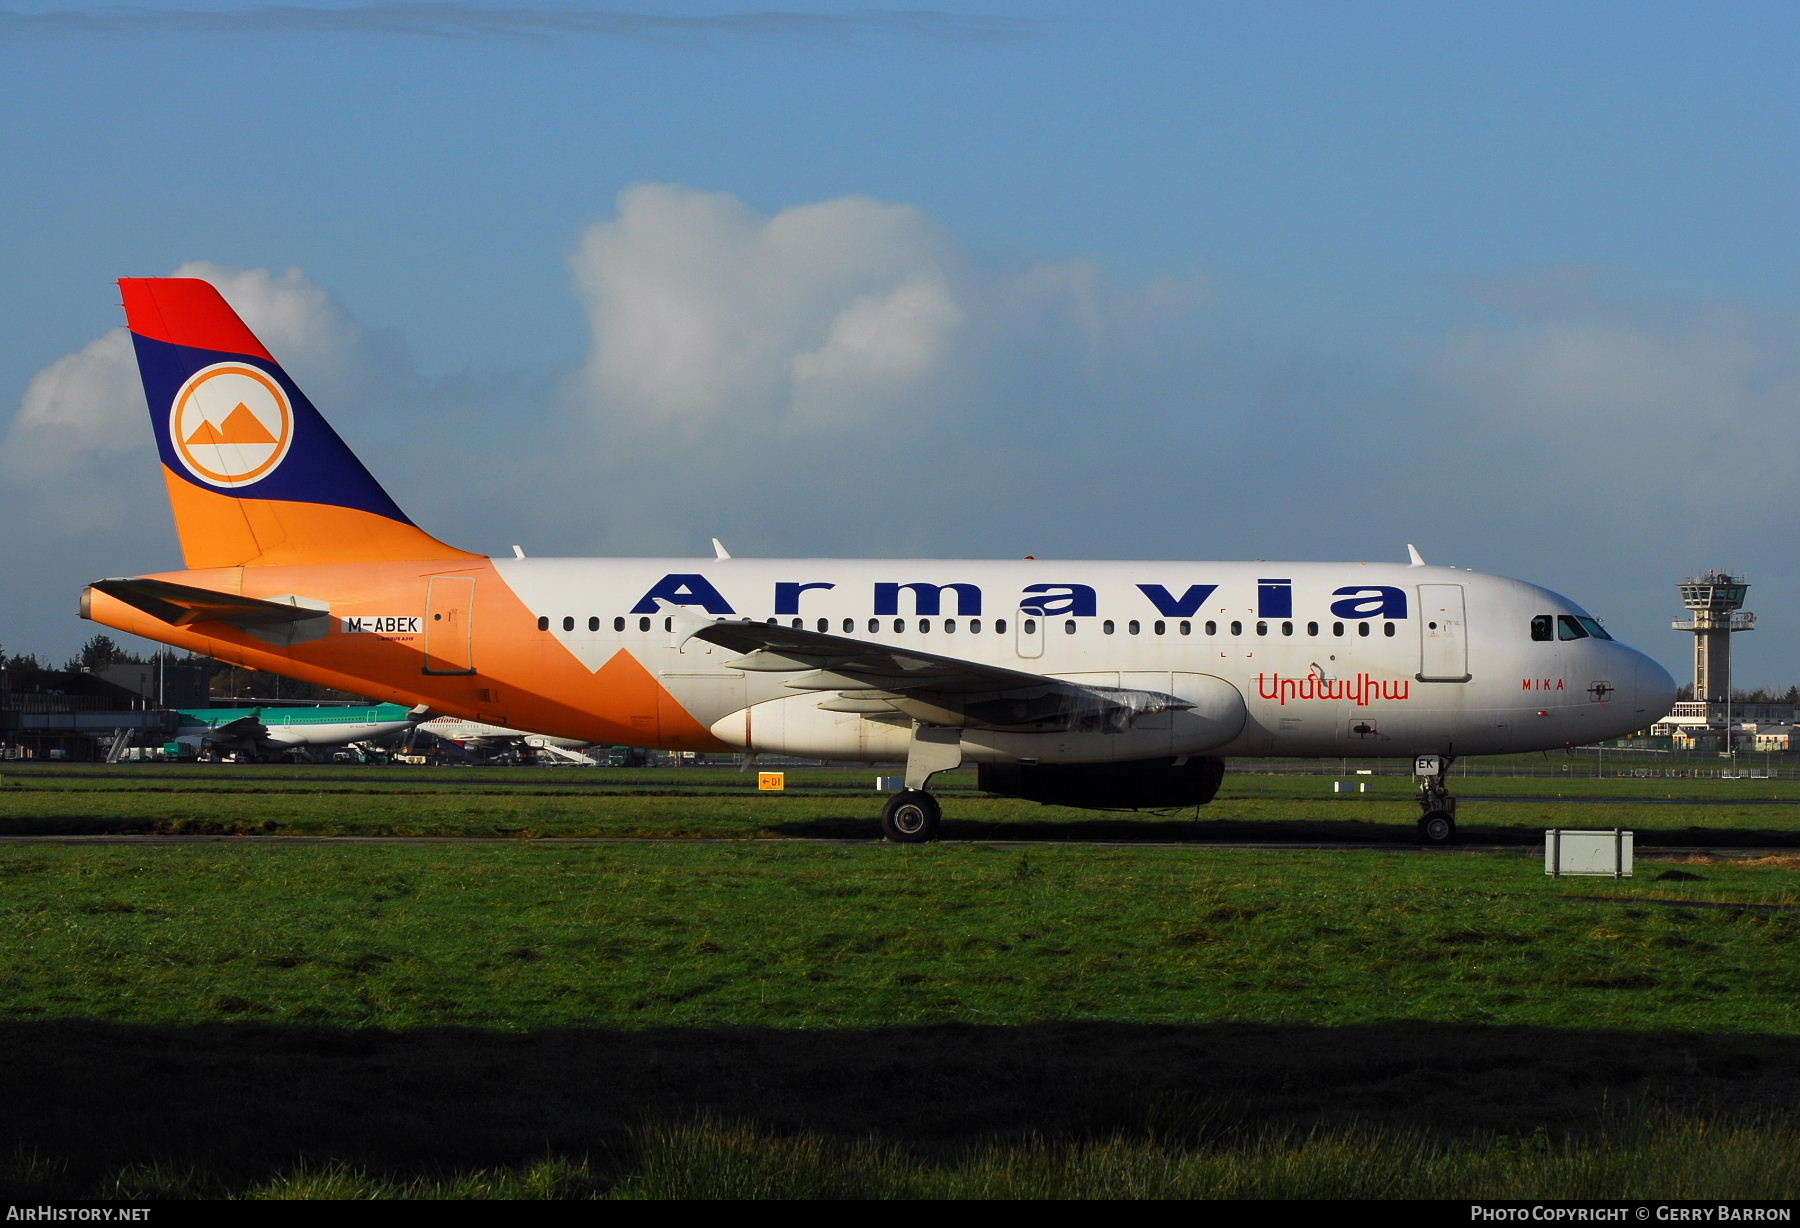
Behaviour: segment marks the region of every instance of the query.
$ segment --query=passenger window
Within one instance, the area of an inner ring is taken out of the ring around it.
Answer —
[[[565,631],[572,631],[575,626],[575,621],[573,617],[565,616],[562,621],[562,626]]]
[[[1366,637],[1370,635],[1370,628],[1368,623],[1364,622],[1358,624],[1358,636]]]
[[[903,633],[905,629],[905,623],[903,619],[895,618],[893,625],[894,632]]]
[[[947,633],[954,633],[956,629],[955,619],[945,619],[943,626],[943,630]]]
[[[1314,621],[1307,624],[1307,635],[1310,637],[1316,637],[1319,633],[1320,628],[1318,622]]]
[[[1075,620],[1071,619],[1065,621],[1065,634],[1074,635],[1077,629],[1077,624]]]
[[[1576,640],[1588,637],[1588,633],[1574,617],[1566,614],[1558,616],[1558,639],[1565,641]]]
[[[931,627],[929,619],[919,619],[918,628],[921,633],[928,633]]]
[[[613,628],[615,632],[622,632],[625,628],[625,619],[621,616],[617,616],[613,621]]]
[[[981,630],[981,622],[979,618],[970,619],[969,626],[969,631],[973,634],[979,634]]]
[[[842,622],[842,630],[845,634],[849,634],[853,633],[855,624],[853,619],[849,618],[845,618]]]
[[[1281,626],[1281,632],[1283,636],[1291,636],[1294,632],[1294,624],[1290,621],[1284,621]]]
[[[641,617],[639,620],[639,632],[646,632],[650,630],[651,622],[650,617]]]
[[[1263,621],[1257,621],[1255,628],[1257,636],[1266,636],[1268,633],[1268,624]]]
[[[1397,632],[1396,624],[1390,622],[1384,624],[1383,634],[1390,638],[1394,637]]]
[[[1345,633],[1345,625],[1341,622],[1333,622],[1332,634],[1337,637],[1342,637]]]
[[[1215,636],[1217,633],[1217,623],[1209,619],[1204,626],[1204,633],[1208,636]]]
[[[591,616],[588,620],[588,631],[593,632],[599,630],[600,620],[595,616]]]
[[[1115,633],[1115,624],[1113,620],[1108,619],[1103,621],[1102,629],[1104,634],[1111,635]]]
[[[1191,634],[1192,626],[1191,622],[1187,620],[1183,620],[1178,624],[1179,634],[1183,636],[1188,636]]]
[[[870,634],[878,633],[879,629],[879,623],[878,619],[872,618],[868,622],[868,630]]]
[[[539,631],[547,631],[549,628],[549,618],[546,616],[540,616],[537,621]]]
[[[1026,618],[1021,626],[1025,634],[1034,634],[1037,630],[1037,624],[1035,618]]]
[[[1141,626],[1139,620],[1129,620],[1127,627],[1128,634],[1136,636],[1140,633]]]
[[[1240,636],[1242,633],[1242,625],[1241,621],[1233,621],[1230,625],[1230,634],[1233,636]]]
[[[1005,619],[1001,618],[995,620],[994,629],[996,634],[1005,634],[1007,630],[1007,623]]]
[[[1165,622],[1161,620],[1156,620],[1153,625],[1153,631],[1155,635],[1161,636],[1165,634],[1166,628]]]

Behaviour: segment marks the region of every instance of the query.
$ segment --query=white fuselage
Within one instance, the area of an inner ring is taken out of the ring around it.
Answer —
[[[767,622],[1091,685],[1174,695],[1192,707],[1154,714],[1125,727],[1050,732],[965,726],[961,753],[970,762],[1099,762],[1181,755],[1399,756],[1510,752],[1586,743],[1643,729],[1667,710],[1674,682],[1654,660],[1607,637],[1580,606],[1536,585],[1447,567],[1376,564],[878,560],[495,559],[496,575],[537,619],[539,632],[595,672],[624,650],[721,743],[748,750],[867,760],[905,758],[913,728],[853,711],[855,693],[796,692],[784,676],[731,668],[739,654],[685,637],[663,602],[714,618]]]

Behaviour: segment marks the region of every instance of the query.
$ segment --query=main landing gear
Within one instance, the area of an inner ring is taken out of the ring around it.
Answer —
[[[1446,776],[1454,756],[1446,754],[1418,756],[1414,773],[1420,778],[1418,800],[1422,813],[1419,823],[1420,840],[1426,845],[1437,846],[1450,843],[1455,837],[1457,800],[1448,790]]]
[[[941,806],[926,787],[932,775],[959,766],[962,761],[959,728],[916,724],[908,753],[904,789],[890,798],[883,810],[882,827],[884,838],[897,843],[924,843],[936,839],[941,819]]]
[[[882,832],[888,840],[898,843],[923,843],[935,839],[941,819],[941,807],[933,795],[925,790],[908,788],[892,796],[885,806],[882,817]]]

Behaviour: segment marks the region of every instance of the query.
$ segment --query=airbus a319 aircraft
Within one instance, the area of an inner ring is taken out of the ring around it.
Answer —
[[[82,593],[85,618],[227,661],[496,725],[607,744],[905,763],[905,788],[887,800],[882,829],[895,842],[929,841],[940,828],[932,776],[973,762],[984,790],[1062,805],[1122,809],[1186,807],[1211,800],[1230,756],[1436,757],[1420,791],[1424,839],[1451,839],[1456,808],[1443,776],[1453,756],[1565,747],[1640,730],[1668,711],[1676,687],[1660,664],[1614,640],[1586,610],[1540,586],[1411,560],[1410,564],[762,559],[586,559],[492,558],[451,547],[413,525],[210,283],[188,279],[125,279],[120,283],[187,570],[96,581]]]

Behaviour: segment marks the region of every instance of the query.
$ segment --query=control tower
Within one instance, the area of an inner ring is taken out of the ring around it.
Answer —
[[[1728,705],[1731,694],[1731,634],[1755,629],[1755,615],[1741,610],[1749,584],[1743,577],[1709,571],[1706,575],[1683,580],[1679,586],[1683,602],[1692,616],[1672,623],[1674,629],[1695,634],[1693,700],[1711,705]]]

